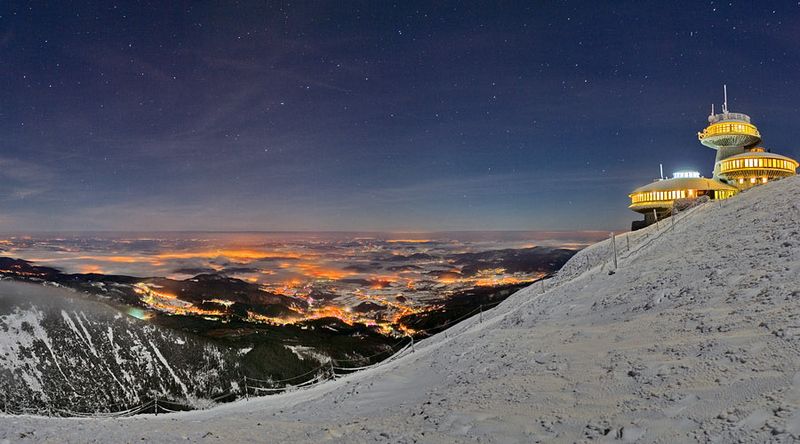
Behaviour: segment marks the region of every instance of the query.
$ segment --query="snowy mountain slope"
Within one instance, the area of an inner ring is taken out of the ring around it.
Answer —
[[[30,284],[0,282],[0,386],[3,410],[46,413],[55,410],[86,412],[124,409],[150,399],[154,393],[177,399],[211,397],[231,390],[227,382],[236,371],[234,356],[228,356],[229,352],[186,335],[160,328],[121,314],[114,309],[60,289]]]
[[[544,288],[538,284],[521,291],[494,309],[416,345],[416,351],[372,369],[302,391],[230,404],[207,411],[123,419],[53,419],[37,417],[0,417],[0,439],[48,441],[211,441],[215,440],[317,442],[572,442],[579,441],[676,442],[790,442],[800,439],[800,209],[800,176],[753,189],[725,202],[704,204],[678,216],[673,230],[671,220],[629,235],[618,236],[619,268],[610,275],[611,242],[601,242],[577,254]]]

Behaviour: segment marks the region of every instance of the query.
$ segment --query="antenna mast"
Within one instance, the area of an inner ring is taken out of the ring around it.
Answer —
[[[725,84],[723,85],[724,89],[724,98],[723,109],[723,113],[726,114],[728,113],[727,100],[727,85]]]
[[[663,181],[664,178],[663,171],[663,164],[660,163],[659,165],[660,169],[660,177]]]

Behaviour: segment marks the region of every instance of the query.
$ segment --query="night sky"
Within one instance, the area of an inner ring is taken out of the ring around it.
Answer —
[[[639,216],[627,209],[629,191],[656,178],[660,161],[667,172],[689,167],[710,176],[715,152],[696,141],[713,103],[721,104],[723,82],[728,84],[730,110],[751,114],[769,149],[794,157],[800,156],[800,2],[610,2],[510,2],[266,1],[48,2],[3,1],[0,7],[0,231],[39,230],[526,230],[623,229]]]

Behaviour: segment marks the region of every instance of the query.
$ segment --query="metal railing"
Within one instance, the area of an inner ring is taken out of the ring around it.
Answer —
[[[727,121],[743,121],[747,123],[751,122],[750,116],[742,113],[737,113],[730,112],[726,113],[716,114],[709,116],[709,123],[715,123]]]

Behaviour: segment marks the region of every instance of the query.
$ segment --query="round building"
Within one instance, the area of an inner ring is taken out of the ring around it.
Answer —
[[[719,176],[724,180],[742,190],[757,185],[795,175],[798,167],[798,162],[788,157],[766,151],[762,148],[754,148],[742,153],[728,157],[721,161]]]
[[[634,221],[632,225],[633,230],[641,228],[671,215],[676,201],[693,200],[705,196],[711,200],[717,200],[726,199],[736,194],[739,190],[735,187],[716,180],[701,177],[698,173],[675,173],[672,179],[661,179],[644,186],[635,189],[629,195],[631,202],[629,209],[644,214],[645,218],[643,221]]]
[[[715,150],[716,155],[712,179],[703,178],[697,173],[676,173],[672,179],[662,179],[634,190],[629,196],[631,200],[630,209],[645,215],[645,221],[633,221],[632,229],[641,228],[671,214],[676,201],[682,199],[696,199],[705,195],[712,200],[726,199],[745,189],[771,181],[795,175],[799,164],[794,159],[767,151],[758,146],[761,142],[761,134],[748,115],[729,111],[727,101],[727,89],[725,85],[724,90],[724,100],[721,113],[715,113],[713,104],[707,125],[697,136],[701,144]]]

